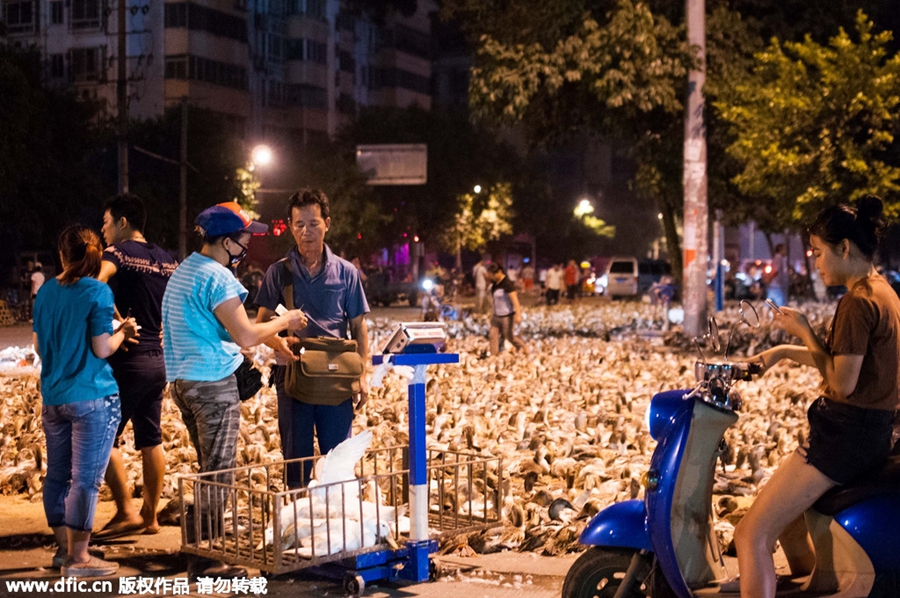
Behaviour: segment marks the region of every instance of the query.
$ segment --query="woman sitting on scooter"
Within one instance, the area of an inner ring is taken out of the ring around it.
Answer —
[[[839,302],[825,343],[816,336],[806,317],[799,310],[783,307],[774,313],[774,323],[803,341],[804,346],[779,345],[750,358],[761,363],[764,371],[786,358],[818,369],[822,375],[821,396],[808,408],[809,440],[781,463],[734,532],[741,576],[741,597],[764,598],[775,597],[776,579],[772,549],[779,536],[794,575],[809,573],[816,561],[801,516],[831,487],[844,484],[882,464],[892,447],[892,422],[900,394],[897,365],[900,360],[900,300],[885,279],[876,272],[873,260],[884,225],[882,200],[871,196],[858,200],[856,209],[845,206],[827,208],[820,213],[808,231],[816,265],[826,285],[845,285],[849,291]]]

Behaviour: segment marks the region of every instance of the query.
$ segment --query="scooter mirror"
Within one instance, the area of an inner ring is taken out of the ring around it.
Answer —
[[[718,326],[717,322],[714,317],[709,317],[708,322],[708,336],[710,340],[710,345],[717,354],[721,349],[721,343]]]
[[[753,304],[746,300],[740,300],[740,314],[742,322],[755,329],[760,327],[760,321],[758,313]]]

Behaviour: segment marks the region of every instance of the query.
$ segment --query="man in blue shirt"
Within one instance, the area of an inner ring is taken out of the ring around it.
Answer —
[[[369,310],[359,273],[353,264],[335,255],[325,243],[325,235],[331,224],[329,200],[322,191],[305,188],[291,196],[288,207],[288,220],[297,246],[289,251],[286,257],[268,268],[256,300],[258,307],[257,322],[266,322],[273,318],[277,307],[285,302],[284,287],[292,283],[294,306],[304,311],[308,318],[308,326],[299,334],[303,337],[325,336],[347,338],[348,329],[365,364],[368,357],[368,334],[365,315]],[[352,397],[348,397],[337,404],[330,404],[326,401],[307,402],[296,399],[287,394],[284,387],[285,365],[289,360],[296,360],[290,346],[297,341],[292,337],[274,337],[265,343],[277,351],[274,378],[278,400],[279,429],[284,459],[290,459],[314,456],[314,435],[318,438],[319,450],[323,455],[350,436],[354,412]],[[304,487],[309,481],[311,465],[301,468],[295,464],[286,468],[286,485],[291,488]],[[360,395],[357,406],[362,406],[367,399],[368,387],[364,372],[360,380]],[[286,280],[285,262],[289,266],[291,281]]]

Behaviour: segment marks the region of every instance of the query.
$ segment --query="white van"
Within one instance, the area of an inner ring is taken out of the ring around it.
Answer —
[[[608,264],[606,274],[606,292],[610,297],[623,296],[633,296],[638,294],[638,274],[639,272],[638,261],[635,257],[612,257]]]

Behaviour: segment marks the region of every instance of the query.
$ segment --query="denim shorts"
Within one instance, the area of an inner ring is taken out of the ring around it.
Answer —
[[[798,448],[798,452],[809,463],[837,484],[842,485],[882,464],[892,449],[892,423],[895,415],[893,411],[863,408],[821,397],[810,405],[808,412],[810,432],[807,444]]]

